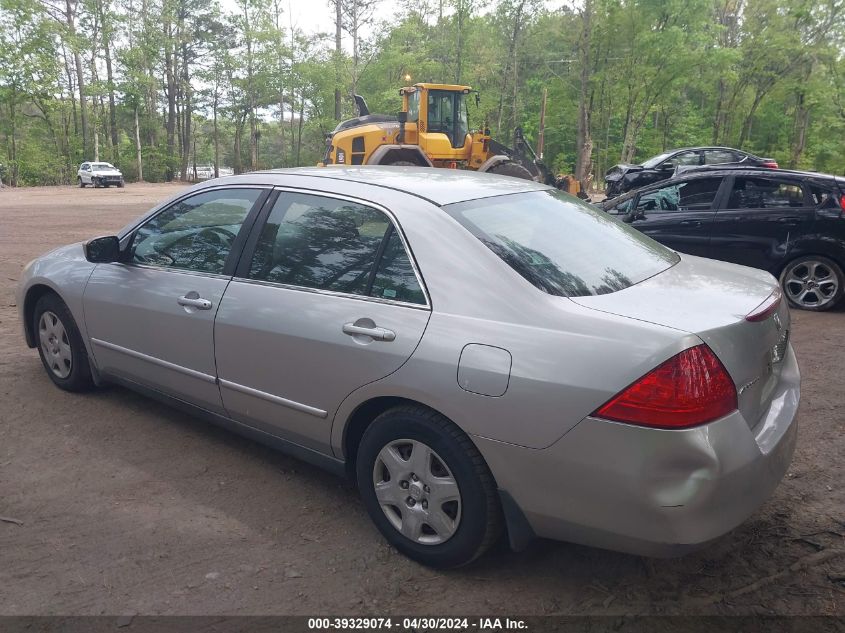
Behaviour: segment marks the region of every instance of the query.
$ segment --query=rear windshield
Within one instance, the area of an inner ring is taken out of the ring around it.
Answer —
[[[605,294],[624,289],[667,269],[679,261],[677,254],[596,208],[573,197],[557,191],[538,191],[469,201],[445,206],[445,210],[517,272],[536,287],[552,295],[572,297]]]

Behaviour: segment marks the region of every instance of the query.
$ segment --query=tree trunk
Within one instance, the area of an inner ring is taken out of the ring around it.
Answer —
[[[796,107],[792,149],[789,166],[794,169],[798,167],[802,156],[806,146],[806,137],[810,116],[810,109],[806,106],[805,95],[803,91],[798,94],[798,102]]]
[[[112,159],[114,163],[119,163],[119,143],[118,130],[116,120],[116,108],[112,60],[110,39],[111,35],[106,22],[106,12],[103,2],[99,2],[98,7],[101,13],[101,18],[103,38],[103,50],[105,59],[108,87],[109,113],[109,126],[112,149]]]
[[[302,141],[303,125],[304,119],[305,99],[301,97],[300,104],[298,126],[298,131],[296,153],[296,166],[301,166],[300,159]]]
[[[582,10],[582,29],[579,53],[581,67],[580,74],[580,84],[577,138],[577,149],[575,171],[575,177],[578,181],[582,192],[587,192],[591,186],[592,156],[593,142],[591,136],[591,113],[592,107],[590,86],[591,82],[592,0],[585,0],[584,6]]]
[[[214,153],[214,177],[219,178],[219,140],[218,117],[218,105],[217,86],[215,86],[215,90],[213,102],[213,131]]]
[[[168,182],[173,180],[173,169],[175,153],[176,107],[176,81],[174,69],[174,58],[172,25],[167,21],[164,29],[165,37],[165,49],[164,54],[167,100],[166,132],[167,142],[167,161],[165,178]]]
[[[136,156],[138,175],[138,181],[142,183],[144,179],[143,176],[142,153],[141,146],[139,124],[138,107],[137,102],[134,108],[134,126],[135,138]]]
[[[75,44],[72,51],[77,78],[77,86],[79,93],[81,128],[83,140],[83,158],[87,151],[88,145],[88,125],[87,110],[85,98],[85,81],[81,55]],[[76,10],[78,6],[78,0],[65,0],[65,12],[66,22],[71,39],[74,40],[76,36],[75,20],[76,18]]]
[[[182,43],[182,84],[184,88],[183,127],[183,151],[181,171],[182,180],[186,180],[187,174],[188,162],[192,136],[192,100],[193,96],[189,70],[188,55],[189,52],[186,43]]]

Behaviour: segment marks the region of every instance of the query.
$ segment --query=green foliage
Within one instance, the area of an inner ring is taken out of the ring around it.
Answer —
[[[396,113],[402,103],[397,91],[406,81],[461,82],[479,91],[480,106],[469,100],[472,127],[490,126],[495,137],[508,144],[517,125],[536,142],[543,90],[548,94],[545,131],[545,159],[557,172],[572,173],[576,159],[579,107],[584,84],[595,180],[619,160],[639,161],[670,147],[715,144],[738,146],[794,167],[845,173],[845,0],[593,0],[551,11],[541,0],[445,0],[441,3],[412,2],[396,16],[383,16],[383,4],[369,14],[386,18],[357,33],[357,58],[352,55],[350,12],[360,0],[343,0],[345,49],[338,57],[331,37],[292,30],[281,0],[237,0],[224,12],[217,0],[0,0],[0,161],[5,180],[17,184],[73,183],[79,161],[93,158],[95,129],[100,158],[114,161],[129,179],[162,180],[192,174],[193,165],[219,164],[239,170],[314,164],[322,158],[326,136],[334,127],[335,68],[341,68],[343,116],[355,116],[352,87],[366,98],[372,112]],[[585,35],[582,12],[589,5],[591,19]],[[83,136],[81,81],[88,128]]]

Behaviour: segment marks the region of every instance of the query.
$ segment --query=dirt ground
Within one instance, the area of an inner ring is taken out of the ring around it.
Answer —
[[[543,540],[519,555],[500,547],[469,568],[442,574],[409,562],[386,545],[362,510],[355,489],[341,480],[118,387],[83,395],[66,394],[49,383],[35,351],[25,348],[12,292],[25,262],[55,246],[114,231],[158,201],[178,192],[177,185],[129,185],[124,189],[95,190],[66,187],[0,191],[0,515],[23,523],[0,521],[0,614],[438,614],[845,614],[845,308],[826,314],[794,313],[793,339],[803,373],[800,438],[792,469],[772,498],[744,524],[709,548],[681,559],[654,560]]]

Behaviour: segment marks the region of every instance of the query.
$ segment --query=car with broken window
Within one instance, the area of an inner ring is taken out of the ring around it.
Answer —
[[[78,391],[109,383],[124,385],[354,480],[368,514],[386,540],[407,556],[432,567],[447,568],[472,562],[505,534],[516,550],[539,536],[648,555],[675,555],[703,546],[742,523],[769,497],[788,468],[796,440],[801,375],[790,342],[790,315],[775,279],[763,271],[675,252],[593,206],[541,183],[489,174],[407,167],[346,167],[259,172],[213,180],[187,189],[112,235],[62,247],[32,261],[22,273],[17,297],[26,343],[37,350],[49,380],[60,389]],[[335,506],[324,510],[355,520],[350,508]]]
[[[671,179],[602,203],[605,210],[656,240],[678,251],[758,268],[767,271],[779,279],[787,299],[793,307],[815,311],[832,310],[843,298],[845,286],[845,178],[809,172],[730,166],[689,168]]]
[[[605,179],[607,199],[641,187],[670,178],[680,169],[705,165],[726,165],[759,166],[774,169],[778,168],[778,163],[772,158],[762,158],[741,150],[727,147],[698,147],[677,149],[664,152],[645,161],[641,164],[617,164],[606,172]]]

